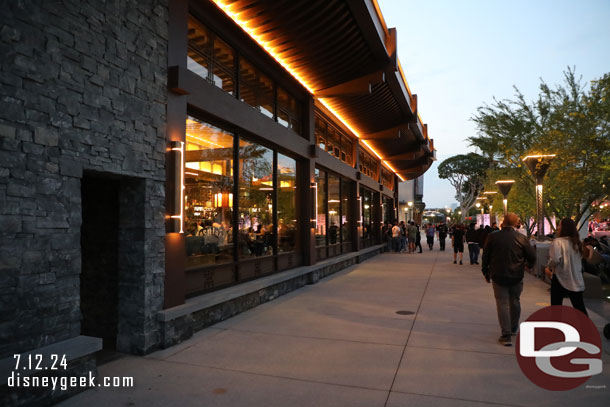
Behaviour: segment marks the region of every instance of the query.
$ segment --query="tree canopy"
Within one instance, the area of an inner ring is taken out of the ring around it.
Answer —
[[[607,196],[610,183],[610,72],[597,80],[592,81],[588,88],[582,84],[582,79],[576,77],[574,69],[569,68],[564,74],[564,84],[552,87],[541,81],[538,99],[528,103],[521,92],[515,87],[515,100],[494,100],[494,104],[481,106],[473,118],[479,134],[469,139],[470,144],[480,150],[482,155],[493,162],[486,173],[487,188],[495,189],[492,185],[497,179],[510,177],[516,181],[509,198],[509,206],[524,219],[534,215],[534,180],[521,160],[524,156],[537,153],[557,154],[545,178],[545,203],[547,215],[554,214],[558,217],[571,217],[582,224],[589,215],[591,204]]]
[[[469,153],[450,157],[439,164],[438,169],[439,178],[447,179],[456,190],[456,199],[459,203],[463,214],[466,214],[474,205],[477,195],[483,188],[486,172],[490,164],[490,160],[476,153]]]

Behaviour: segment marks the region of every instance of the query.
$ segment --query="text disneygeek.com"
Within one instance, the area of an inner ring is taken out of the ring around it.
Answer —
[[[53,390],[59,389],[64,391],[69,388],[84,387],[82,388],[103,387],[113,388],[128,387],[134,387],[134,382],[133,377],[106,377],[98,378],[93,376],[92,372],[88,372],[88,376],[64,376],[60,377],[36,376],[23,376],[19,373],[13,372],[8,378],[8,388],[50,388]]]

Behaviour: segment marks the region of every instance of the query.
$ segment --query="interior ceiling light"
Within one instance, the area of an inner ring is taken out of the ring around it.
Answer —
[[[286,60],[281,55],[277,48],[270,44],[276,37],[271,37],[266,41],[265,36],[264,27],[256,26],[250,23],[246,17],[247,9],[239,11],[236,3],[231,3],[227,0],[213,0],[216,5],[230,18],[237,24],[252,38],[287,71],[312,94],[315,96],[315,90],[310,82],[302,71],[294,67]],[[380,155],[367,141],[362,139],[359,133],[350,125],[349,121],[340,114],[321,98],[317,99],[346,126],[357,137],[389,168],[399,177],[402,182],[406,180],[386,161]],[[406,82],[401,68],[400,66],[401,75],[406,85]]]

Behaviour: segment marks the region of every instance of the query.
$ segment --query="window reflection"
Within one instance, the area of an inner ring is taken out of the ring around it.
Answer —
[[[188,116],[186,126],[185,161],[185,234],[187,258],[187,266],[224,263],[233,261],[232,223],[233,209],[233,135],[218,128]]]
[[[239,210],[238,227],[239,233],[238,250],[240,258],[258,257],[273,254],[274,239],[273,234],[274,229],[273,220],[273,192],[274,188],[273,173],[273,152],[269,149],[254,143],[240,140],[239,153]]]
[[[240,99],[244,102],[255,108],[269,118],[274,118],[274,107],[273,84],[270,78],[265,75],[249,62],[242,58],[240,61]]]
[[[188,37],[187,68],[198,75],[222,89],[227,93],[234,94],[235,88],[235,54],[233,49],[223,41],[218,38],[199,22],[193,18],[189,16],[188,25]]]
[[[340,212],[341,208],[340,202],[340,177],[330,174],[328,176],[328,220],[329,218],[328,237],[329,245],[340,243],[340,231],[339,227],[341,224]]]
[[[278,153],[277,158],[278,196],[278,253],[293,251],[296,249],[297,224],[296,205],[296,160]]]
[[[362,207],[361,211],[362,215],[362,230],[361,237],[364,239],[368,239],[371,235],[371,216],[372,210],[371,206],[372,202],[371,191],[361,186],[360,191],[361,203]]]
[[[348,222],[348,218],[349,198],[351,194],[352,186],[352,182],[342,179],[341,194],[341,220],[342,238],[342,242],[350,242],[351,238],[350,228]]]
[[[394,210],[393,199],[385,196],[383,198],[383,223],[393,223],[394,219]]]
[[[315,168],[315,181],[317,185],[317,213],[315,239],[316,237],[316,246],[326,246],[326,235],[327,233],[326,228],[327,224],[326,219],[327,202],[326,191],[326,172]]]
[[[188,28],[187,69],[193,72],[228,93],[237,96],[236,88],[237,78],[239,74],[239,96],[240,100],[250,105],[266,116],[297,133],[302,135],[303,108],[302,103],[289,92],[276,85],[274,81],[243,56],[236,53],[235,49],[218,37],[201,22],[192,16],[188,16]]]
[[[284,126],[293,130],[300,135],[301,131],[301,105],[289,93],[278,87],[277,101],[278,103],[278,122]]]
[[[369,153],[362,148],[359,148],[359,154],[360,166],[359,168],[360,172],[371,178],[375,180],[379,180],[379,160]]]
[[[387,170],[383,167],[381,169],[381,183],[390,190],[394,190],[394,177],[393,173]]]
[[[354,166],[354,149],[355,145],[353,139],[330,123],[329,119],[323,118],[321,114],[316,113],[315,118],[315,131],[316,143],[319,147],[340,160],[351,166]]]

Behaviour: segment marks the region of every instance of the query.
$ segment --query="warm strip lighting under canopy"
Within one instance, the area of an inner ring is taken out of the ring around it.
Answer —
[[[246,18],[242,18],[242,14],[247,11],[239,11],[235,3],[232,4],[224,0],[213,0],[216,5],[228,16],[236,23],[285,69],[315,97],[315,91],[309,80],[304,72],[292,66],[289,62],[282,58],[280,54],[270,41],[266,40],[264,36],[264,27],[256,26],[248,21]],[[318,99],[321,103],[343,123],[357,137],[361,139],[360,135],[350,124],[348,120],[340,115],[327,103],[322,99]],[[385,165],[399,177],[402,182],[406,180],[386,161],[379,154],[366,140],[361,140]]]
[[[548,154],[546,155],[530,155],[523,158],[522,161],[525,161],[531,158],[543,159],[546,158],[552,158],[556,156],[555,154]]]

